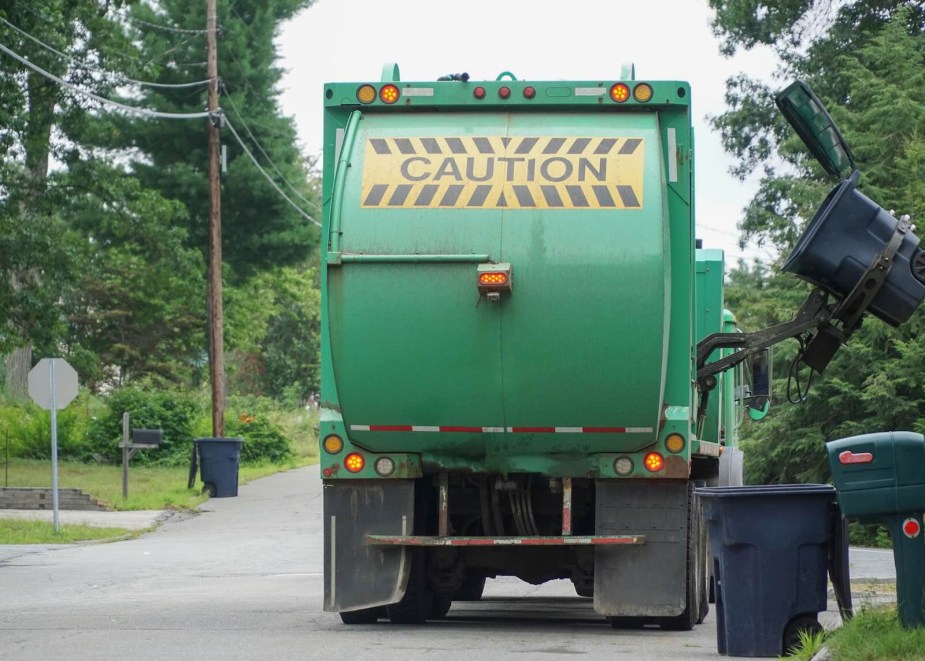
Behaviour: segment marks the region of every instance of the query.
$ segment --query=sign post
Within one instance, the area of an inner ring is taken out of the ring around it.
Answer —
[[[65,408],[76,396],[78,391],[78,380],[76,371],[63,358],[43,358],[28,374],[28,393],[35,403],[44,409],[50,410],[51,420],[52,489],[53,509],[53,531],[58,534],[60,526],[59,515],[58,465],[57,456],[57,410]]]

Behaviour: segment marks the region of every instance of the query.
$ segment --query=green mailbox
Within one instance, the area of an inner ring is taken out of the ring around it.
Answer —
[[[912,432],[882,432],[851,437],[827,443],[827,453],[840,507],[845,518],[855,518],[864,523],[881,523],[887,526],[892,537],[897,577],[897,599],[900,622],[907,627],[925,625],[925,495],[925,436]]]

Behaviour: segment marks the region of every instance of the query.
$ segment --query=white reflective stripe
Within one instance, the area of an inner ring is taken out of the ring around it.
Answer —
[[[507,433],[513,433],[513,427],[509,427],[505,428],[505,430]]]
[[[407,97],[430,97],[434,96],[434,88],[401,88],[401,95]]]
[[[504,427],[483,427],[482,430],[485,433],[503,433],[506,431]]]
[[[354,431],[370,431],[370,426],[368,425],[351,425],[351,430]]]
[[[649,433],[653,432],[653,428],[649,427],[629,427],[625,428],[625,433]]]
[[[412,426],[412,432],[440,432],[440,427],[438,426]]]
[[[606,89],[599,87],[580,87],[575,89],[575,96],[602,96],[606,94]]]
[[[583,427],[555,427],[555,433],[583,433]]]
[[[667,131],[668,139],[668,174],[669,182],[678,182],[677,146],[677,140],[676,129],[670,127]]]

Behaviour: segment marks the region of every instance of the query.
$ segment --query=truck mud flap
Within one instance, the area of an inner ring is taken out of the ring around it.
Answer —
[[[343,612],[391,604],[399,601],[405,593],[409,576],[411,551],[402,547],[378,547],[364,544],[366,534],[407,535],[413,532],[414,496],[413,482],[408,480],[390,480],[372,481],[350,480],[326,482],[323,489],[324,511],[324,611]]]
[[[617,617],[668,617],[680,615],[686,607],[688,499],[688,482],[684,480],[596,480],[596,535],[645,535],[645,545],[616,548],[596,546],[594,570],[594,609],[601,615]]]

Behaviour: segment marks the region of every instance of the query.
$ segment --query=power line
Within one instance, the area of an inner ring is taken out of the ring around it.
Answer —
[[[125,82],[135,84],[141,86],[161,88],[188,88],[206,85],[211,81],[207,80],[186,83],[169,84],[161,83],[155,83],[133,79],[118,73],[112,72],[82,60],[80,60],[64,53],[45,43],[13,24],[4,18],[0,17],[0,21],[6,25],[42,47],[55,54],[88,69],[101,73],[108,76],[113,76]]]
[[[95,100],[101,103],[121,109],[128,112],[144,116],[168,119],[198,119],[210,117],[210,112],[190,113],[170,113],[157,111],[126,105],[98,95],[83,89],[56,76],[32,63],[27,59],[0,43],[0,51],[4,52],[29,68],[49,79],[79,94]]]
[[[290,198],[286,194],[260,164],[247,147],[231,123],[226,116],[225,119],[225,126],[227,126],[245,153],[273,187],[292,207],[308,220],[320,228],[322,224],[309,215],[298,205]]]
[[[123,17],[131,22],[139,24],[169,32],[184,34],[200,35],[208,33],[206,30],[197,30],[177,28],[153,23],[127,14]]]
[[[229,95],[224,97],[229,101],[241,124],[248,135],[257,148],[263,155],[282,180],[294,194],[307,204],[313,207],[317,210],[317,204],[304,196],[294,185],[290,183],[282,172],[276,165],[249,128],[238,108]]]

